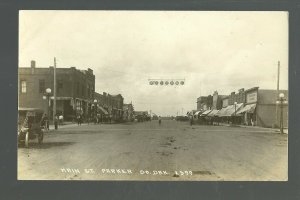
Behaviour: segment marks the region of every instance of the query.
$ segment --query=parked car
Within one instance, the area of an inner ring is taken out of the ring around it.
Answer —
[[[36,108],[19,108],[18,111],[18,143],[24,143],[26,148],[27,147],[29,146],[29,140],[33,140],[37,138],[39,144],[43,143],[44,132],[43,134],[43,129],[45,129],[43,119],[44,115],[44,111],[40,109]]]

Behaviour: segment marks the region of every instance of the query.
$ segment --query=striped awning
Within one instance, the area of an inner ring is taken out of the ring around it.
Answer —
[[[254,113],[256,106],[256,104],[249,104],[247,105],[238,111],[237,114],[248,113]]]
[[[108,114],[108,111],[103,108],[103,107],[98,105],[98,108],[103,112],[101,113]]]
[[[216,115],[217,116],[222,117],[226,117],[231,116],[235,114],[235,112],[238,112],[241,108],[243,105],[243,103],[240,103],[235,106],[236,105],[230,105],[226,107],[221,109]]]
[[[197,111],[193,114],[196,115],[197,115],[201,113],[203,111]]]
[[[203,112],[200,116],[205,116],[209,114],[212,110],[207,110]]]
[[[207,116],[211,117],[218,116],[216,115],[219,111],[220,110],[215,110],[215,109],[211,111]]]

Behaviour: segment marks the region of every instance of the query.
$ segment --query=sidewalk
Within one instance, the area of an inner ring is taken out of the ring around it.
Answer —
[[[58,125],[58,130],[61,129],[67,128],[79,126],[78,125],[77,123],[65,123],[62,125]],[[55,129],[54,125],[49,125],[49,131],[54,130],[55,130]],[[88,125],[87,123],[82,123],[81,126]]]
[[[262,129],[263,129],[276,132],[280,133],[280,129],[279,128],[275,129],[277,128],[268,128],[256,126],[239,125],[238,125],[233,125],[237,127],[247,128]],[[228,126],[228,127],[232,126],[231,124],[221,123],[218,124],[221,126]],[[284,128],[283,131],[285,134],[288,134],[288,129]]]
[[[64,124],[58,125],[58,130],[61,129],[73,127],[77,127],[78,125],[77,123],[69,122],[64,122]],[[106,125],[106,124],[110,125],[117,124],[115,123],[105,123],[95,124],[92,122],[88,123],[82,123],[81,126],[92,125]],[[54,125],[52,124],[50,125],[49,126],[49,131],[54,131],[55,129]]]

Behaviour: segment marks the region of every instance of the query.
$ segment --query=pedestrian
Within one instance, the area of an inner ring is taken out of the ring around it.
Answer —
[[[45,126],[46,130],[49,130],[49,119],[46,113],[45,120]]]
[[[193,116],[191,116],[190,119],[190,124],[192,127],[193,123]]]
[[[97,124],[100,124],[100,115],[98,113],[97,118]]]
[[[56,114],[54,122],[55,130],[59,129],[58,128],[58,120],[59,120],[57,115]]]
[[[159,125],[161,125],[161,117],[159,115],[158,122],[159,120]]]
[[[79,124],[81,127],[82,119],[82,115],[79,115]]]
[[[59,118],[59,124],[62,125],[63,125],[63,118],[64,120],[63,115],[60,115]]]
[[[80,124],[80,115],[77,115],[77,123],[79,127]]]
[[[41,124],[42,123],[41,125],[44,127],[45,130],[49,130],[49,124],[47,114],[44,114],[42,120]]]

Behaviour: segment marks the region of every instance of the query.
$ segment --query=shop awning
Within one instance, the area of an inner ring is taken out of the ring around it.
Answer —
[[[218,116],[216,115],[219,111],[220,110],[215,110],[215,109],[211,111],[207,116],[211,117]]]
[[[216,115],[217,116],[222,117],[226,117],[231,116],[235,114],[235,110],[237,113],[239,110],[243,105],[243,103],[239,103],[241,104],[237,104],[235,109],[235,105],[230,105],[226,107],[221,109]]]
[[[196,111],[194,115],[199,115],[197,114],[201,113],[201,111],[197,111],[197,113]]]
[[[256,105],[257,104],[249,104],[247,105],[238,111],[237,114],[248,113],[253,113],[255,111]]]
[[[56,97],[56,100],[72,100],[74,98],[72,97]],[[53,96],[53,98],[54,98],[54,97]]]
[[[99,110],[100,109],[102,113],[107,114],[108,114],[107,110],[105,110],[102,106],[98,106]]]
[[[225,115],[227,107],[224,108],[220,109],[218,112],[217,114],[216,112],[216,116],[222,117],[221,116]]]
[[[205,116],[209,114],[212,110],[207,110],[203,112],[200,116]]]
[[[239,103],[241,104],[237,104],[235,108],[235,105],[232,105],[232,107],[230,109],[226,110],[226,115],[229,116],[235,115],[235,112],[238,112],[241,108],[243,105],[243,103]]]

